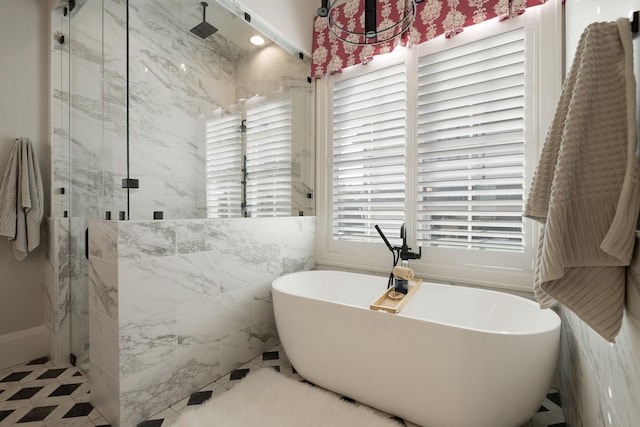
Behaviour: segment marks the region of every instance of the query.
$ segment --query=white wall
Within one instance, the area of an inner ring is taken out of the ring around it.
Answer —
[[[277,2],[261,0],[240,0],[238,1],[247,12],[256,16],[268,26],[270,30],[281,36],[299,51],[307,55],[311,55],[312,45],[313,21],[317,10],[321,4],[321,0],[281,0]]]
[[[49,98],[48,94],[49,84],[48,52],[49,46],[49,17],[48,2],[40,0],[0,0],[0,100],[0,178],[4,173],[16,137],[29,137],[33,142],[40,163],[45,191],[45,200],[49,200],[49,145],[48,124]],[[24,260],[18,263],[13,256],[11,246],[3,237],[0,241],[0,370],[7,364],[15,364],[26,360],[19,359],[44,356],[44,338],[40,344],[40,329],[44,330],[44,282],[45,242]],[[24,342],[25,337],[30,344],[25,345],[30,348],[21,353],[21,347],[13,347],[19,342]],[[49,211],[50,204],[46,203],[45,217]]]
[[[608,343],[589,328],[578,318],[566,309],[562,309],[563,321],[563,330],[561,372],[562,387],[561,394],[568,425],[575,427],[601,427],[605,426],[628,427],[637,426],[640,419],[640,408],[637,404],[640,391],[640,324],[633,321],[629,315],[625,315],[622,329],[614,346]],[[566,0],[566,58],[567,68],[571,65],[578,41],[585,27],[590,23],[598,21],[613,21],[620,17],[629,17],[631,11],[640,10],[640,0]],[[634,49],[636,80],[640,77],[640,64],[638,60],[640,52],[640,40],[634,40]],[[640,260],[636,252],[633,263],[635,269],[640,268]],[[636,248],[640,244],[637,239]]]

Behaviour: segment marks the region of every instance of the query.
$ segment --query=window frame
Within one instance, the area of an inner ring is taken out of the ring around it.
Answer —
[[[335,81],[389,66],[394,63],[405,62],[407,69],[407,92],[409,96],[407,108],[407,159],[414,159],[407,162],[406,224],[409,238],[408,243],[416,252],[417,222],[417,100],[416,91],[418,58],[422,55],[465,44],[486,36],[521,26],[525,28],[526,59],[525,88],[527,95],[525,102],[526,123],[525,134],[525,198],[529,188],[539,150],[555,110],[555,103],[560,93],[562,74],[561,2],[550,1],[543,5],[529,9],[521,16],[502,22],[495,19],[470,27],[452,39],[441,37],[411,48],[400,47],[388,54],[375,57],[371,63],[347,68],[341,73],[318,80],[316,89],[318,194],[317,201],[317,264],[322,268],[342,268],[387,274],[392,266],[392,257],[383,242],[368,243],[333,240],[332,235],[332,146],[332,90]],[[489,254],[466,250],[422,247],[422,260],[411,260],[410,264],[418,277],[435,281],[528,291],[532,291],[533,273],[539,225],[525,219],[524,226],[525,249],[522,254],[495,252]]]

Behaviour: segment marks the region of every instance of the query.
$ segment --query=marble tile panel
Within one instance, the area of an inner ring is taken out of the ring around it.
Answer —
[[[121,321],[126,321],[129,315],[137,313],[163,313],[185,303],[220,293],[220,279],[213,274],[210,267],[214,261],[212,253],[200,253],[119,263],[119,276],[118,289],[120,301],[119,310]]]
[[[57,248],[54,229],[55,225],[55,219],[51,218],[46,218],[46,233],[45,276],[45,324],[53,327],[56,322],[54,308],[57,304],[57,294],[56,290],[57,286]]]
[[[227,236],[220,230],[219,230],[214,221],[206,219],[191,219],[176,222],[176,235],[177,249],[178,253],[185,254],[189,253],[209,251],[213,249],[214,242]]]
[[[623,326],[614,346],[607,343],[604,350],[597,359],[597,365],[593,365],[593,370],[595,374],[595,380],[601,395],[599,400],[604,407],[612,412],[623,423],[614,425],[632,425],[640,419],[640,408],[637,404],[637,397],[640,393],[640,364],[638,357],[640,353],[640,326],[627,315],[623,320]]]
[[[632,425],[640,416],[640,410],[634,402],[634,398],[640,391],[639,364],[635,355],[640,354],[640,328],[629,316],[625,316],[622,329],[614,345],[605,341],[572,313],[564,308],[560,311],[563,316],[563,325],[566,330],[563,334],[561,358],[561,373],[563,398],[567,400],[565,412],[572,425],[596,425],[600,422],[607,426],[610,418],[614,420],[614,425]],[[594,404],[595,408],[587,407]],[[621,424],[615,424],[617,419]]]
[[[69,220],[65,218],[47,218],[45,279],[45,322],[49,327],[48,332],[53,335],[47,337],[49,355],[53,361],[61,362],[67,359],[70,350],[69,333],[70,333],[69,304]]]
[[[71,254],[71,239],[70,235],[71,229],[71,223],[69,218],[56,218],[53,220],[55,245],[55,251],[52,256],[56,257],[51,261],[55,264],[54,269],[57,273],[57,281],[60,282],[68,281],[72,277]]]
[[[120,373],[119,346],[119,327],[118,322],[100,313],[92,312],[89,318],[89,324],[91,340],[90,350],[90,358],[92,366],[98,366],[113,378],[119,378]]]
[[[91,257],[89,261],[89,267],[90,271],[89,278],[90,282],[89,287],[91,291],[89,295],[89,304],[92,309],[105,315],[114,320],[118,320],[118,263],[99,258]]]
[[[231,331],[236,331],[251,325],[254,321],[254,303],[253,290],[249,287],[227,292],[204,299],[192,301],[177,307],[178,329],[181,346],[188,342],[211,341],[216,341],[222,338]]]
[[[315,225],[315,218],[309,217],[289,217],[285,218],[259,218],[223,220],[215,223],[223,238],[212,242],[212,250],[222,257],[228,257],[236,262],[259,271],[277,276],[302,269],[313,256],[314,251]]]
[[[270,272],[266,272],[258,266],[254,266],[244,265],[231,255],[220,255],[215,258],[218,265],[222,266],[217,274],[221,284],[221,292],[228,292],[233,290],[247,287],[252,288],[258,284],[264,285],[269,284],[280,275]]]
[[[91,220],[89,223],[89,253],[91,257],[99,258],[104,260],[113,262],[117,261],[118,226],[118,222],[114,221],[101,221]]]
[[[230,333],[220,341],[220,358],[221,356],[220,369],[223,372],[229,372],[244,363],[257,356],[260,352],[256,343],[252,341],[251,337],[246,330],[237,330]]]
[[[279,344],[279,339],[275,321],[271,322],[257,322],[250,326],[244,329],[245,333],[249,336],[250,342],[250,348],[254,348],[259,350],[259,353],[267,350]]]
[[[147,171],[143,173],[136,173],[135,177],[140,179],[141,191],[132,198],[131,209],[131,217],[138,220],[153,220],[153,211],[162,211],[165,219],[172,219],[195,218],[198,206],[196,202],[199,193],[204,193],[205,189],[196,187],[196,183],[185,177],[187,169],[193,175],[194,166],[187,166],[182,169],[172,166],[169,161],[165,168],[158,166],[157,170]],[[172,176],[177,173],[171,181],[158,179],[158,176]],[[172,152],[171,148],[167,152]]]
[[[148,370],[122,378],[121,387],[121,406],[122,414],[121,425],[134,425],[142,420],[184,398],[193,391],[192,385],[197,384],[204,378],[214,378],[219,376],[219,363],[215,354],[208,352],[201,354],[194,352],[187,361],[180,364],[171,362],[172,370],[163,365],[157,366]]]
[[[164,221],[128,221],[119,223],[118,236],[118,256],[120,261],[128,261],[149,258],[169,256],[176,254],[176,234],[174,224]]]
[[[55,329],[57,338],[55,362],[64,362],[68,361],[69,354],[71,351],[71,325],[73,321],[71,309],[71,302],[69,292],[70,283],[68,282],[58,283],[58,294],[57,299],[58,303],[57,308],[57,321],[55,325]],[[82,319],[83,324],[86,324],[86,318]]]
[[[79,368],[83,368],[89,362],[89,322],[86,321],[89,317],[89,276],[71,280],[69,289],[70,299],[70,305],[69,309],[70,324],[74,326],[70,328],[71,334],[71,351],[76,357],[77,361],[76,363]]]
[[[120,392],[120,383],[118,378],[110,375],[102,368],[96,364],[92,364],[91,370],[89,374],[89,388],[91,391],[91,403],[113,426],[128,424],[120,424],[121,417],[120,414],[120,405],[121,401]]]
[[[86,280],[88,277],[88,261],[86,257],[86,231],[88,226],[86,217],[80,217],[74,216],[69,219],[69,280]]]
[[[275,326],[275,318],[272,299],[270,293],[265,296],[263,290],[254,290],[254,304],[255,322],[259,324],[263,324],[268,325]]]
[[[74,36],[72,39],[71,50],[72,54],[77,58],[90,63],[97,64],[101,64],[102,36],[102,26],[103,12],[101,3],[87,1],[74,11],[73,18],[71,21],[71,30]]]
[[[172,358],[178,347],[178,339],[176,315],[175,310],[163,313],[141,314],[126,321],[120,321],[119,341],[120,349],[120,374],[123,378],[134,374],[143,372],[161,365],[168,369],[173,369]]]
[[[192,335],[189,340],[181,342],[172,360],[172,367],[176,366],[180,369],[186,369],[183,367],[190,367],[189,372],[193,371],[197,374],[191,377],[191,383],[183,382],[179,385],[185,397],[190,393],[203,387],[218,378],[226,372],[220,371],[220,341],[214,341],[206,339],[195,341]]]

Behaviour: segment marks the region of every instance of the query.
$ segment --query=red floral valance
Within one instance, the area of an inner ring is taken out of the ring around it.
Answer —
[[[460,33],[464,27],[469,26],[497,17],[504,19],[521,14],[529,7],[544,4],[548,0],[425,0],[417,4],[416,17],[409,30],[389,42],[364,46],[347,43],[336,37],[328,27],[329,18],[316,17],[314,23],[313,49],[311,71],[313,77],[318,78],[356,64],[369,62],[374,55],[390,52],[397,44],[410,45],[419,44],[443,34],[447,37]],[[344,29],[361,32],[364,25],[364,0],[347,0],[332,11],[332,18]],[[378,0],[377,24],[379,31],[388,27],[390,22],[398,22],[399,17],[403,16],[406,7],[411,7],[407,0]]]

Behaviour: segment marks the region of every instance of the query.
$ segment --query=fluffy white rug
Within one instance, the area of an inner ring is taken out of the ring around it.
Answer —
[[[269,368],[265,368],[250,373],[230,390],[193,409],[189,408],[181,414],[173,427],[389,427],[400,427],[397,422],[377,414],[365,406],[358,406],[341,400],[337,396],[326,391],[286,377]]]

